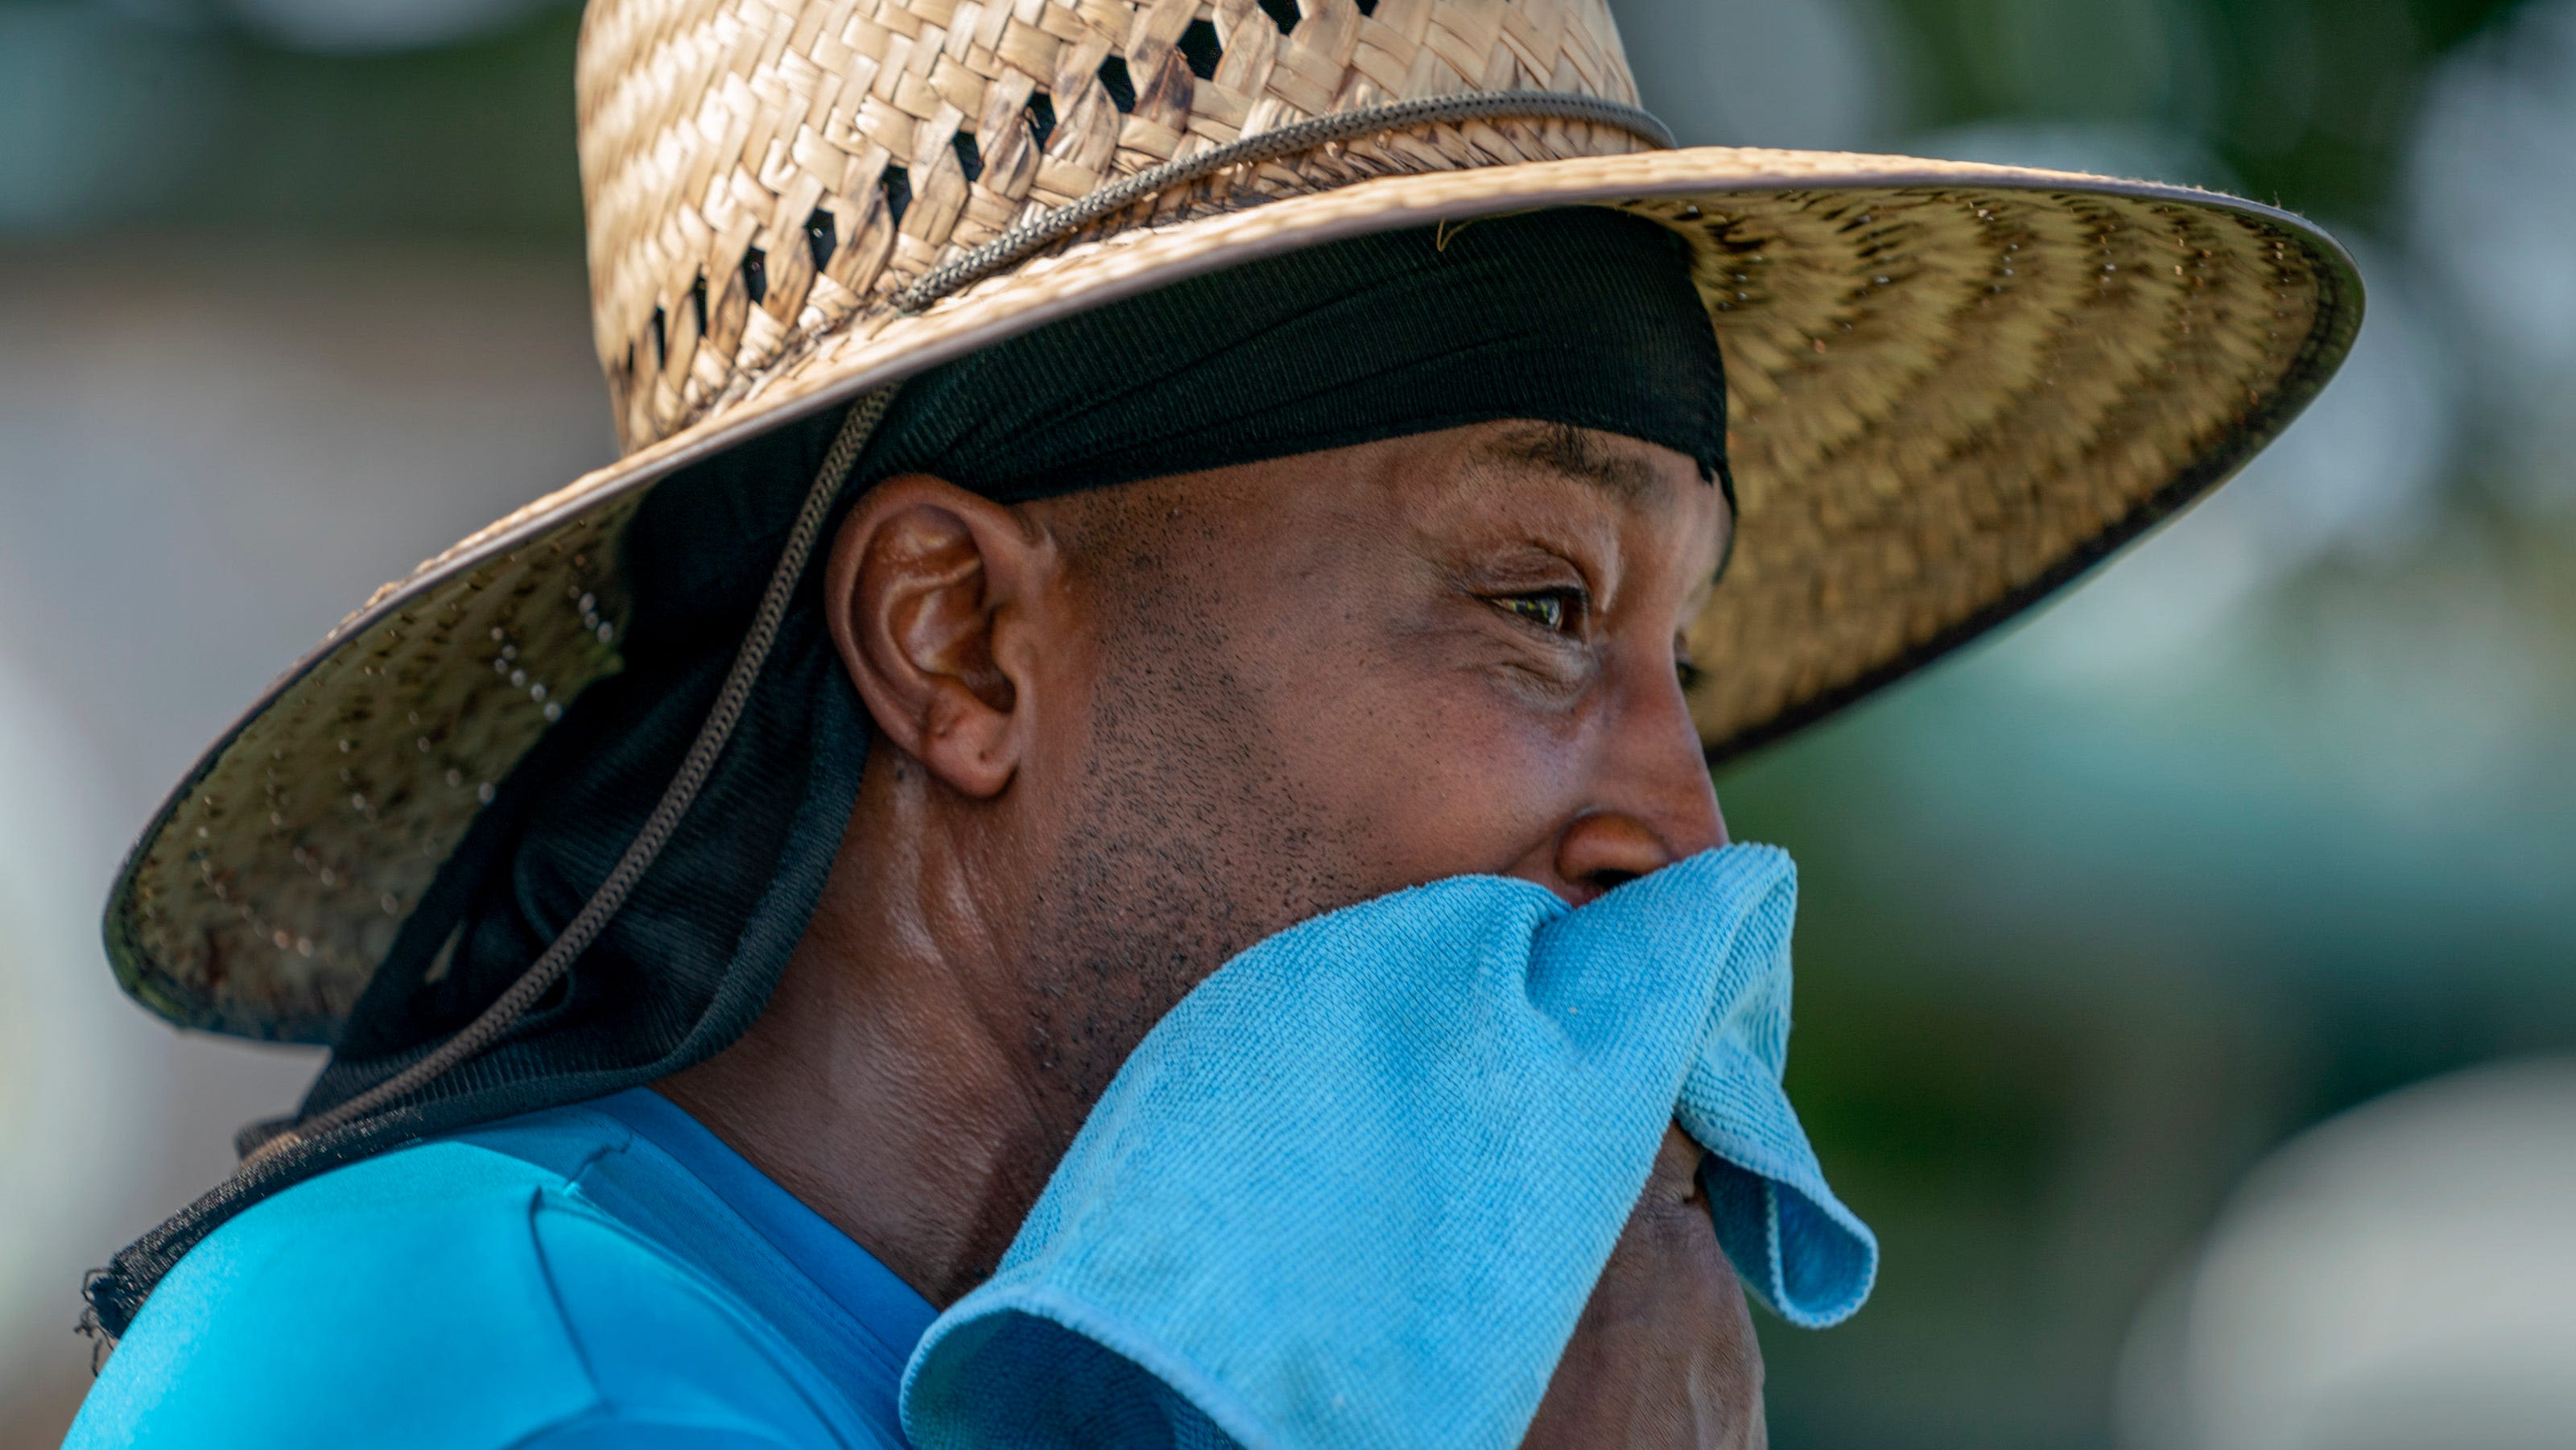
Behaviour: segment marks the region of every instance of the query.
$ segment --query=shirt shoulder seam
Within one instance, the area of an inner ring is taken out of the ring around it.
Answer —
[[[599,1375],[578,1327],[573,1323],[555,1267],[536,1224],[536,1216],[550,1209],[565,1212],[608,1230],[670,1271],[675,1281],[735,1333],[757,1348],[765,1359],[776,1359],[776,1349],[764,1341],[781,1335],[777,1327],[735,1297],[682,1256],[569,1191],[541,1191],[531,1197],[527,1229],[557,1324],[580,1364],[593,1401],[603,1416],[613,1416],[618,1407]],[[802,1378],[781,1365],[778,1372],[810,1413],[825,1426],[835,1422],[831,1407],[815,1402]]]
[[[678,1155],[638,1130],[619,1124],[626,1136],[616,1152],[635,1157],[639,1145],[658,1156],[659,1164],[687,1179],[716,1210],[711,1226],[725,1234],[737,1252],[749,1254],[813,1314],[861,1336],[868,1344],[890,1355],[899,1374],[903,1357],[881,1343],[873,1328],[817,1285],[799,1264]],[[572,1198],[587,1205],[589,1201],[582,1181],[607,1155],[602,1152],[585,1161],[578,1172],[565,1180]],[[656,1246],[657,1250],[696,1277],[704,1278],[698,1267]],[[617,1221],[601,1208],[591,1212]],[[742,1311],[769,1322],[747,1306]],[[596,1117],[615,1122],[609,1114],[593,1113]]]

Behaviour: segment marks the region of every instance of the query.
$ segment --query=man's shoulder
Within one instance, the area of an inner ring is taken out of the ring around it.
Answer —
[[[210,1446],[348,1443],[477,1448],[576,1442],[583,1435],[633,1438],[677,1419],[707,1444],[839,1443],[776,1334],[668,1250],[586,1201],[576,1182],[595,1159],[622,1152],[631,1135],[605,1115],[573,1112],[399,1150],[327,1173],[246,1210],[189,1253],[156,1291],[105,1368],[69,1444]]]

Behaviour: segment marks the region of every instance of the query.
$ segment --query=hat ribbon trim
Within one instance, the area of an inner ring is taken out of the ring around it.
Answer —
[[[1007,231],[1003,235],[925,273],[895,297],[895,307],[905,315],[916,315],[946,296],[1145,199],[1233,167],[1258,164],[1329,145],[1387,132],[1439,124],[1502,119],[1540,119],[1585,122],[1626,131],[1660,150],[1676,146],[1672,132],[1658,118],[1640,108],[1594,96],[1538,91],[1510,91],[1420,98],[1322,116],[1252,135],[1143,170]]]

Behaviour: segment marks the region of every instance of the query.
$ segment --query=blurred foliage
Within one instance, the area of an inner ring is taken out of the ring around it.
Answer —
[[[2228,165],[2250,195],[2321,215],[2368,218],[2378,212],[2389,191],[2426,63],[2514,7],[2511,0],[2095,0],[1887,0],[1886,11],[1903,31],[1902,54],[1917,126],[1938,127],[1999,117],[2151,123],[2200,139]]]
[[[32,233],[166,226],[321,235],[535,237],[577,245],[581,220],[570,75],[578,11],[561,7],[497,34],[442,47],[387,54],[317,55],[278,45],[230,23],[155,24],[95,5],[0,3],[0,126],[14,141],[0,156],[0,229]]]

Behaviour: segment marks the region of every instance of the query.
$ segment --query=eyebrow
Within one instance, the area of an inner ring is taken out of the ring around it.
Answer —
[[[1599,447],[1589,431],[1569,423],[1531,422],[1512,429],[1479,446],[1479,455],[1496,461],[1540,467],[1585,482],[1621,506],[1633,507],[1651,492],[1657,478],[1649,464]],[[1727,535],[1718,563],[1709,580],[1712,587],[1722,583],[1733,561],[1738,539],[1738,513],[1731,503],[1726,512]]]
[[[1603,449],[1584,428],[1562,423],[1532,423],[1506,431],[1484,445],[1480,451],[1498,461],[1541,467],[1587,483],[1618,504],[1631,507],[1652,493],[1656,480],[1653,469],[1643,461]]]

